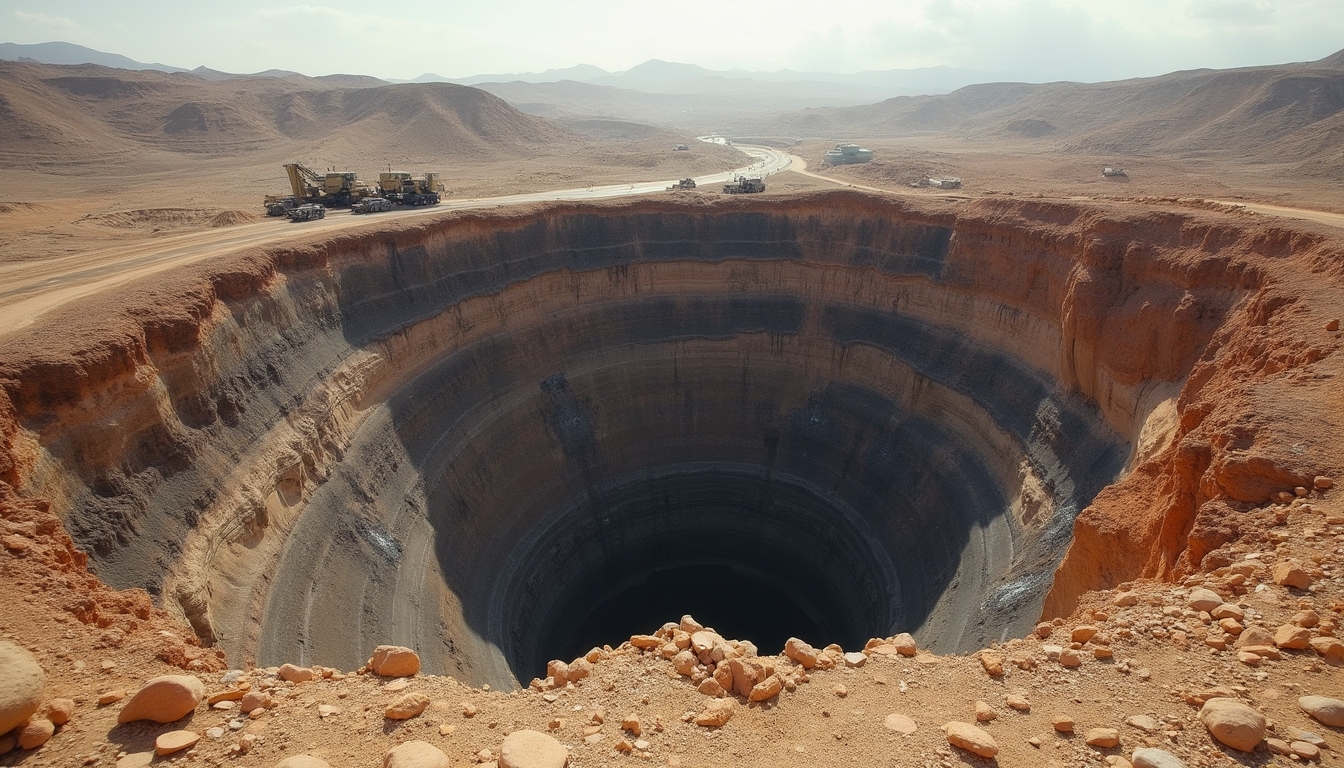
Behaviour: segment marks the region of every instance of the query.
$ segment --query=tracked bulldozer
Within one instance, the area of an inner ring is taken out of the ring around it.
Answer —
[[[762,178],[750,178],[743,176],[738,176],[734,182],[723,186],[723,194],[743,194],[756,193],[765,191],[766,186]]]

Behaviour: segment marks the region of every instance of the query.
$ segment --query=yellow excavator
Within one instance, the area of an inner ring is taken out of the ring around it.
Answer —
[[[376,190],[360,181],[356,173],[347,171],[330,171],[320,174],[299,163],[284,164],[291,188],[291,195],[269,195],[263,200],[269,216],[283,216],[293,209],[306,204],[318,204],[328,208],[349,207],[355,202],[377,194]]]

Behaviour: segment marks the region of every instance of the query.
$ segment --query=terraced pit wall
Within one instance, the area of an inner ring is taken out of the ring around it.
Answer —
[[[429,670],[501,687],[542,675],[547,658],[569,658],[686,612],[773,651],[790,635],[846,647],[905,630],[940,652],[966,651],[1027,630],[1041,615],[1067,611],[1081,592],[1139,576],[1177,577],[1235,533],[1234,512],[1330,467],[1329,446],[1292,437],[1310,431],[1302,414],[1279,414],[1256,382],[1337,365],[1338,335],[1323,330],[1341,281],[1338,242],[1218,214],[1173,214],[1044,202],[904,203],[838,191],[772,200],[637,201],[456,214],[245,255],[136,287],[114,305],[74,308],[0,348],[7,404],[4,482],[53,504],[104,582],[144,588],[238,664],[296,662],[356,668],[379,642],[415,646]],[[1310,399],[1326,380],[1299,375],[1294,396]],[[1315,322],[1318,335],[1288,334],[1284,318]]]

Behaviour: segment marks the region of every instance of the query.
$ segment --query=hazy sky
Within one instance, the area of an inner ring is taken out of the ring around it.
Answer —
[[[946,65],[1039,79],[1110,80],[1199,67],[1219,68],[1318,59],[1344,47],[1344,0],[819,0],[367,0],[307,3],[284,0],[233,0],[211,3],[177,0],[0,0],[0,41],[27,43],[64,40],[150,62],[244,73],[277,67],[312,75],[342,72],[408,79],[429,71],[447,76],[544,70],[588,62],[615,72],[655,57],[721,69],[852,71]]]

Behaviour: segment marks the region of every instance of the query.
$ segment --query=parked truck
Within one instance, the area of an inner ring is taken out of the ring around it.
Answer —
[[[738,176],[734,182],[723,186],[723,194],[743,194],[756,193],[765,191],[765,182],[760,178],[748,178],[744,176]]]
[[[409,172],[389,170],[380,174],[378,187],[382,197],[396,204],[413,206],[434,205],[440,202],[440,192],[444,191],[443,185],[439,182],[437,173],[429,172],[420,177],[413,177]]]
[[[292,222],[300,222],[324,219],[325,217],[326,208],[320,204],[312,203],[308,203],[297,207],[287,212],[287,215]]]

